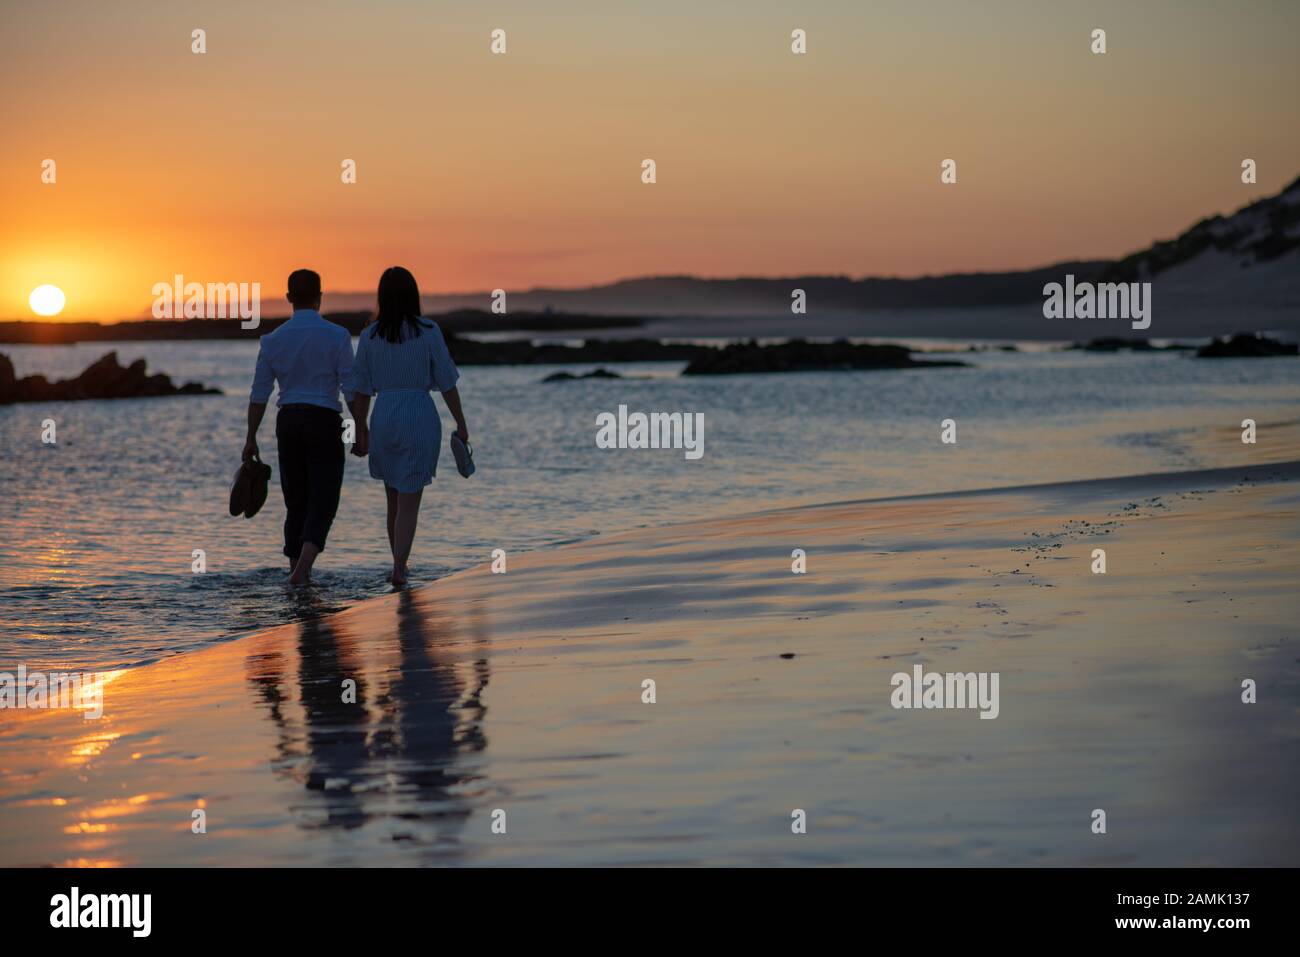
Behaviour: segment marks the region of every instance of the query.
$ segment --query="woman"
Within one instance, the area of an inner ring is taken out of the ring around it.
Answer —
[[[384,481],[387,500],[387,531],[394,562],[390,581],[397,587],[405,583],[423,489],[434,478],[441,442],[441,422],[429,390],[439,389],[457,425],[457,434],[466,442],[469,434],[456,385],[459,376],[437,324],[420,316],[420,296],[415,278],[405,267],[391,267],[380,277],[376,318],[361,331],[354,364],[356,438],[352,454],[369,456],[370,476]],[[377,396],[371,422],[366,424],[371,394]]]

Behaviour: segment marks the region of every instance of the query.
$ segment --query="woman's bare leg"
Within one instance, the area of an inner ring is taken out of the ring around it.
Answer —
[[[412,493],[398,492],[393,544],[394,561],[392,579],[393,584],[398,586],[405,584],[407,575],[407,563],[413,545],[422,495],[422,489]]]
[[[390,554],[395,556],[394,541],[394,530],[397,511],[398,493],[394,488],[385,484],[386,501],[387,507],[386,522],[388,539],[390,544]]]

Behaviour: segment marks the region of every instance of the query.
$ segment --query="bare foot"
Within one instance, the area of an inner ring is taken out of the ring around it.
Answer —
[[[401,587],[405,585],[407,581],[406,573],[406,569],[394,569],[390,576],[391,583],[396,587]]]
[[[313,564],[320,550],[313,542],[303,542],[298,560],[289,579],[289,584],[297,586],[310,583],[310,577]]]

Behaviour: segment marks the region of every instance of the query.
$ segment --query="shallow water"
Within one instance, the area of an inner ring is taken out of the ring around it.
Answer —
[[[484,569],[144,667],[103,674],[96,720],[66,709],[0,710],[0,866],[443,866],[447,865],[1290,866],[1300,857],[1294,732],[1300,688],[1294,592],[1300,564],[1295,497],[1300,468],[1242,468],[979,494],[820,506],[616,534],[516,558],[505,576]],[[998,676],[995,707],[894,708],[895,678],[923,672]],[[1261,678],[1259,702],[1245,707],[1238,696],[1243,674]],[[789,550],[796,542],[810,553],[808,574],[790,574]],[[1091,574],[1090,549],[1105,543],[1112,573]],[[1110,832],[1092,833],[1091,808],[1110,814]],[[196,835],[186,825],[202,807],[208,832]],[[796,810],[808,815],[806,834],[792,832]]]
[[[651,364],[618,368],[631,379],[539,384],[555,367],[465,368],[460,382],[479,471],[469,482],[459,478],[446,448],[423,509],[411,567],[416,584],[487,560],[495,547],[511,553],[625,528],[740,512],[774,504],[910,494],[1227,465],[1242,462],[1239,422],[1254,417],[1266,447],[1269,423],[1294,420],[1300,405],[1300,364],[1290,359],[1199,361],[1180,353],[1121,355],[1037,352],[970,354],[971,368],[679,379],[677,365]],[[279,539],[283,508],[275,482],[265,509],[251,521],[227,515],[228,490],[242,444],[244,412],[256,344],[245,342],[6,346],[20,375],[72,376],[112,347],[126,363],[140,356],[178,382],[194,379],[224,389],[225,396],[19,405],[0,408],[0,438],[8,451],[0,477],[0,589],[0,662],[102,669],[142,663],[287,620],[312,617],[388,591],[382,491],[360,459],[349,457],[340,512],[311,590],[286,589]],[[677,450],[601,450],[595,446],[596,416],[623,403],[632,410],[704,412],[704,457],[690,462]],[[277,471],[272,412],[259,435],[264,459]],[[957,445],[940,443],[940,421],[957,420]],[[42,422],[55,420],[58,444],[41,443]],[[194,548],[206,552],[207,573],[192,573]],[[1267,448],[1256,448],[1250,461],[1268,458]]]

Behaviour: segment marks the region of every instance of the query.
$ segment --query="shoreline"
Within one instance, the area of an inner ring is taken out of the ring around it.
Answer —
[[[116,674],[105,687],[103,718],[89,722],[70,712],[1,712],[0,861],[9,865],[458,864],[1295,864],[1300,836],[1292,811],[1296,701],[1300,700],[1292,594],[1300,563],[1298,542],[1260,534],[1300,516],[1300,461],[1271,465],[805,505],[628,530],[512,556],[504,576],[479,565],[412,590],[366,600],[325,617],[277,626]],[[1000,716],[890,708],[889,677],[916,667],[1001,674]],[[1100,542],[1111,557],[1108,575],[1089,574],[1089,554]],[[1108,808],[1111,835],[1090,834],[1088,811]],[[1242,676],[1260,681],[1259,704],[1237,702]],[[791,838],[790,808],[808,810],[808,834]],[[806,550],[807,574],[791,575],[792,549]],[[507,835],[491,832],[494,810],[509,814]],[[643,704],[645,678],[656,681],[657,702]],[[192,814],[202,810],[208,832],[191,833]],[[354,680],[355,702],[341,698],[342,681]]]
[[[1083,493],[1090,489],[1118,492],[1128,488],[1136,491],[1152,482],[1161,482],[1168,488],[1192,488],[1201,483],[1219,483],[1242,479],[1255,482],[1300,480],[1300,459],[1284,460],[1253,465],[1135,474],[1085,479],[874,497],[812,501],[787,500],[761,508],[722,513],[718,516],[639,525],[546,543],[511,553],[511,559],[548,553],[567,547],[586,544],[613,536],[633,535],[641,532],[670,529],[720,520],[757,519],[769,515],[843,507],[1014,494],[1033,494],[1076,489]],[[265,623],[212,638],[205,644],[169,655],[93,669],[81,669],[83,673],[123,672],[154,666],[215,647],[248,639],[271,630],[316,620],[324,616],[317,616]],[[406,590],[418,591],[489,566],[491,561],[482,561],[451,570],[441,577],[420,583]],[[326,614],[337,614],[395,597],[399,592],[361,597]],[[74,670],[69,664],[38,665],[35,670],[53,673]],[[1292,427],[1300,424],[1300,419],[1293,422],[1270,424]],[[1284,451],[1294,455],[1297,450],[1289,444]]]

